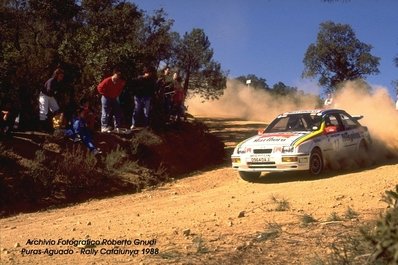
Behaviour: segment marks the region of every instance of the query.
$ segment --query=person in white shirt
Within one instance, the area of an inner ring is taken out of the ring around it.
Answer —
[[[396,110],[398,110],[398,93],[397,93],[396,106]]]
[[[329,108],[332,107],[333,101],[333,97],[331,93],[329,93],[328,92],[327,97],[324,102],[324,106],[325,108]]]

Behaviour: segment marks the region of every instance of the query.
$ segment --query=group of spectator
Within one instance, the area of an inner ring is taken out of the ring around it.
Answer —
[[[123,114],[119,99],[122,93],[126,88],[126,82],[119,67],[115,67],[111,76],[105,78],[98,84],[97,90],[101,98],[100,132],[105,133],[113,132],[118,133],[128,133],[132,130],[139,128],[145,128],[150,126],[154,105],[160,110],[164,117],[164,122],[185,120],[185,92],[181,84],[182,80],[177,71],[173,76],[169,67],[164,67],[158,79],[156,69],[152,67],[144,67],[142,75],[131,80],[131,86],[130,90],[133,98],[134,106],[131,121],[131,125],[129,129],[121,127],[128,122],[123,119]],[[65,73],[62,68],[57,68],[39,91],[39,123],[41,130],[49,132],[58,127],[64,127],[66,136],[75,141],[81,141],[95,154],[101,152],[94,146],[92,135],[96,130],[96,118],[95,111],[90,107],[89,100],[85,98],[81,99],[79,104],[74,104],[72,99],[68,104],[59,101],[62,97]],[[10,133],[16,117],[9,104],[4,104],[1,122],[2,133]]]
[[[169,67],[165,67],[162,72],[161,75],[157,81],[157,85],[159,89],[158,93],[163,101],[163,108],[168,116],[167,118],[172,121],[179,121],[185,117],[185,106],[184,104],[186,95],[184,89],[182,85],[182,79],[180,75],[176,72],[172,74]]]
[[[184,104],[185,98],[185,92],[181,84],[182,80],[177,71],[171,79],[171,73],[169,67],[164,68],[159,78],[157,78],[157,73],[155,67],[144,67],[143,74],[132,80],[134,109],[132,114],[130,130],[132,130],[138,127],[149,127],[151,118],[151,111],[155,102],[159,105],[161,105],[162,111],[167,117],[167,120],[178,121],[185,118],[185,108]],[[122,131],[122,121],[121,108],[119,102],[119,98],[127,82],[122,78],[122,74],[119,68],[115,68],[112,76],[106,78],[98,85],[97,89],[101,97],[101,103],[102,107],[101,116],[101,132],[109,132],[114,131],[118,133]],[[113,127],[111,123],[113,117]]]

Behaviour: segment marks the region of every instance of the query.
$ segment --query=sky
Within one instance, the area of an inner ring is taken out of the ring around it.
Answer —
[[[398,69],[395,65],[393,59],[398,56],[398,0],[347,0],[333,1],[311,0],[164,0],[132,0],[139,8],[151,15],[155,9],[163,8],[170,18],[174,20],[173,30],[179,32],[181,36],[186,32],[190,32],[194,28],[201,28],[209,38],[214,54],[213,58],[221,64],[223,70],[229,71],[228,77],[232,78],[244,75],[253,74],[260,78],[265,78],[269,87],[279,82],[316,94],[323,91],[316,84],[318,79],[301,79],[304,68],[303,59],[306,51],[310,44],[315,42],[322,22],[331,21],[336,23],[349,24],[360,41],[372,46],[371,54],[380,58],[379,74],[366,77],[367,82],[373,86],[381,86],[387,88],[391,96],[395,99],[395,90],[392,80],[398,80]]]

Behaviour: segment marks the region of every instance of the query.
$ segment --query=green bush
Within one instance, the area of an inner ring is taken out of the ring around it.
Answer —
[[[145,129],[135,134],[133,138],[131,140],[130,150],[133,155],[140,155],[140,153],[144,147],[156,146],[162,143],[162,139],[160,137],[153,133],[149,130]]]
[[[86,148],[79,146],[73,146],[73,148],[65,152],[62,157],[60,157],[58,161],[54,161],[55,174],[58,176],[64,176],[61,179],[65,180],[68,186],[74,186],[79,188],[83,188],[88,186],[95,185],[101,175],[102,175],[98,166],[97,160],[95,156]]]
[[[51,185],[51,180],[53,179],[54,173],[51,166],[50,165],[50,161],[46,156],[44,151],[42,150],[38,150],[35,154],[35,159],[29,162],[28,165],[27,175],[31,177],[32,178],[34,183],[39,184],[40,182],[40,186],[45,186],[47,187]]]
[[[135,172],[138,168],[139,167],[136,161],[132,161],[131,159],[125,150],[118,145],[117,147],[105,156],[104,161],[104,167],[107,173],[111,175],[119,175],[125,173],[131,173]]]
[[[118,145],[117,147],[106,155],[104,159],[104,166],[107,171],[112,173],[116,171],[121,167],[123,163],[126,159],[127,155],[125,151]]]
[[[386,191],[386,195],[384,199],[388,204],[388,207],[384,215],[383,215],[373,224],[369,224],[360,228],[359,231],[354,231],[351,233],[338,238],[332,243],[330,247],[332,251],[324,261],[320,257],[312,263],[315,264],[329,264],[327,265],[350,264],[394,265],[398,264],[398,184],[394,191]],[[354,211],[349,207],[350,217]]]
[[[398,186],[397,184],[394,191],[386,191],[385,201],[388,203],[388,207],[386,213],[378,220],[373,234],[364,235],[374,246],[376,250],[373,256],[374,263],[383,264],[398,264]]]

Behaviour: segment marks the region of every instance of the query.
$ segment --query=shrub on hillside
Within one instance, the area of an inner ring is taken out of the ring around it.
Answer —
[[[142,155],[145,149],[150,147],[159,145],[163,143],[162,139],[157,135],[149,130],[145,129],[135,134],[133,138],[131,139],[131,143],[130,148],[131,154],[138,156]]]
[[[156,134],[150,130],[143,130],[134,135],[134,138],[131,139],[130,149],[132,154],[139,160],[140,165],[154,169],[161,167],[172,175],[176,175],[191,172],[201,168],[215,165],[221,163],[225,156],[224,143],[215,136],[208,133],[208,129],[203,123],[197,122],[182,122]]]
[[[137,163],[137,161],[136,160],[132,160],[132,158],[127,152],[127,151],[118,145],[115,149],[111,150],[103,159],[104,169],[107,175],[112,176],[119,175],[127,173],[133,173],[137,171],[140,167]]]
[[[53,167],[55,176],[57,176],[58,180],[63,180],[68,187],[73,187],[79,189],[83,189],[90,186],[98,184],[97,183],[100,179],[102,174],[101,169],[98,165],[98,162],[96,158],[88,149],[81,146],[74,146],[68,150],[60,157],[56,160],[53,161]]]
[[[389,204],[386,212],[377,222],[376,227],[373,233],[365,235],[366,239],[368,239],[376,249],[373,258],[374,262],[378,264],[398,264],[398,186],[397,184],[394,191],[386,191],[385,201]]]
[[[39,134],[30,134],[18,140],[18,144],[13,140],[9,142],[7,148],[0,146],[0,207],[5,210],[0,212],[0,216],[21,211],[29,211],[63,203],[76,202],[95,197],[126,192],[136,192],[146,188],[155,186],[167,181],[170,174],[175,175],[185,173],[218,163],[224,158],[224,146],[220,140],[207,132],[207,127],[199,123],[183,122],[177,126],[173,125],[160,132],[155,132],[151,129],[146,129],[136,132],[130,137],[111,134],[98,134],[96,139],[98,143],[104,144],[103,154],[99,156],[94,156],[82,145],[67,141],[62,137]],[[29,147],[25,145],[26,141],[30,143]]]
[[[394,191],[386,191],[385,201],[388,203],[388,207],[385,213],[375,223],[365,225],[358,230],[340,237],[335,240],[331,245],[331,254],[324,260],[318,259],[312,264],[326,265],[353,264],[392,265],[398,264],[398,184]]]

